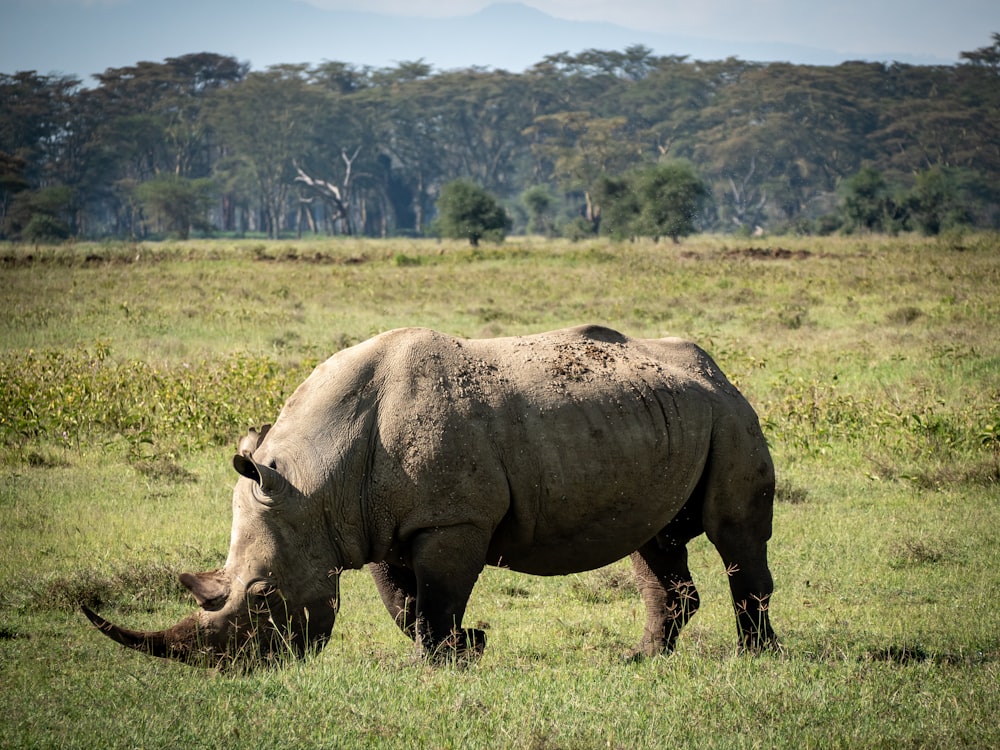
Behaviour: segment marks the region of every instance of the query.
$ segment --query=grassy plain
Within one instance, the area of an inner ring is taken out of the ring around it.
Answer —
[[[0,747],[419,747],[648,748],[667,747],[995,747],[1000,740],[1000,374],[1000,237],[973,235],[943,238],[767,239],[693,238],[681,245],[565,243],[515,239],[478,249],[426,241],[242,241],[0,248]],[[320,358],[396,325],[425,325],[468,336],[514,335],[585,322],[605,323],[634,336],[682,335],[705,345],[758,409],[779,469],[779,493],[770,558],[777,585],[772,615],[784,652],[755,658],[735,656],[735,633],[721,561],[704,538],[692,543],[691,562],[703,603],[672,656],[631,666],[618,658],[640,635],[643,613],[625,565],[548,580],[488,569],[480,579],[467,616],[489,627],[490,646],[481,662],[462,669],[424,667],[394,628],[364,572],[344,573],[342,606],[331,644],[320,656],[279,670],[227,677],[124,652],[90,627],[75,606],[82,601],[133,627],[163,627],[192,608],[174,578],[179,571],[216,568],[228,550],[232,447],[246,426],[274,418],[282,401]]]

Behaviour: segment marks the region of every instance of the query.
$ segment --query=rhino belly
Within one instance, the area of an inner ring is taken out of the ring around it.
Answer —
[[[627,556],[658,534],[680,510],[687,498],[690,489],[685,488],[681,492],[652,499],[644,497],[619,497],[596,500],[591,496],[583,499],[562,498],[535,506],[540,512],[531,516],[524,515],[520,517],[512,510],[496,530],[489,551],[487,563],[534,575],[561,575],[591,570],[610,564]]]

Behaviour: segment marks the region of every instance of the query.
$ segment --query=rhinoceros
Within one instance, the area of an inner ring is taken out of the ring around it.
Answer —
[[[583,326],[533,335],[491,339],[463,339],[416,327],[393,330],[341,351],[317,367],[286,402],[272,427],[246,435],[232,461],[236,472],[230,550],[222,569],[179,576],[201,608],[168,630],[148,632],[117,627],[85,607],[89,619],[116,642],[147,653],[193,663],[257,663],[275,656],[318,651],[328,640],[337,614],[340,571],[368,566],[387,610],[418,652],[431,660],[479,656],[486,645],[483,630],[463,627],[463,617],[474,585],[486,564],[546,577],[593,570],[629,555],[647,614],[642,638],[627,656],[638,659],[671,651],[682,627],[700,604],[688,565],[686,543],[704,532],[720,554],[728,574],[741,650],[759,650],[777,645],[767,612],[773,586],[767,562],[775,478],[772,460],[754,410],[701,348],[679,338],[635,339],[601,326]]]

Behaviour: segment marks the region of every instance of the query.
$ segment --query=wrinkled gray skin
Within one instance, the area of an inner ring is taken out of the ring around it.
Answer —
[[[339,571],[368,565],[390,615],[423,655],[434,658],[481,653],[485,645],[484,632],[461,625],[471,591],[485,564],[537,575],[559,575],[591,570],[630,555],[648,617],[633,658],[670,652],[681,628],[699,606],[687,561],[686,542],[704,532],[719,551],[729,576],[741,649],[759,650],[775,644],[767,612],[773,585],[765,554],[771,532],[774,468],[754,411],[701,348],[679,339],[637,340],[602,327],[588,326],[516,338],[465,340],[422,329],[394,330],[341,352],[319,366],[288,400],[272,428],[245,437],[233,465],[241,477],[234,490],[231,546],[225,566],[216,572],[180,576],[202,608],[173,628],[159,632],[128,631],[86,612],[110,637],[134,649],[191,662],[256,662],[277,654],[305,652],[323,647],[335,622]]]

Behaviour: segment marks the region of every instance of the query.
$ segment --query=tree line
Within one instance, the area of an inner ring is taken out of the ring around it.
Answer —
[[[72,77],[26,71],[0,75],[0,236],[13,239],[185,236],[192,232],[287,234],[425,235],[438,231],[437,204],[451,182],[480,188],[506,209],[503,229],[575,236],[594,234],[677,236],[691,230],[824,232],[845,229],[939,231],[955,224],[997,228],[1000,219],[1000,34],[992,34],[993,45],[962,54],[957,65],[931,66],[854,62],[828,67],[654,55],[647,47],[549,55],[521,74],[481,68],[438,71],[420,60],[377,69],[329,60],[316,65],[278,65],[259,72],[233,58],[205,52],[104,71],[89,88]]]

